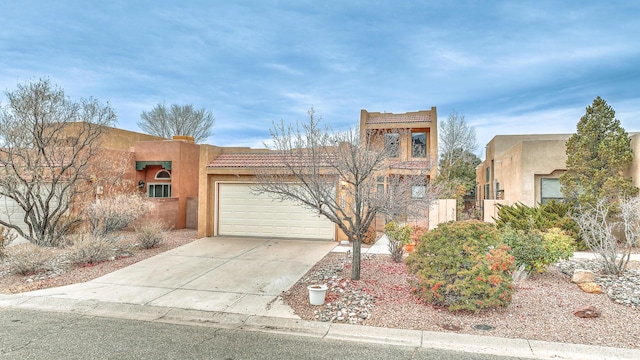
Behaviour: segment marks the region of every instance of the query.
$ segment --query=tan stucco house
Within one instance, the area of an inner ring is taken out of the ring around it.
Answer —
[[[201,171],[199,187],[198,237],[225,235],[312,238],[339,240],[344,239],[336,225],[313,211],[302,207],[292,202],[275,202],[266,194],[255,194],[251,186],[256,180],[256,175],[260,168],[279,166],[277,161],[278,153],[263,149],[235,148],[226,148],[211,146],[201,148]],[[360,130],[363,135],[372,130],[385,130],[388,136],[387,141],[395,141],[398,145],[398,151],[390,167],[390,173],[411,174],[411,166],[424,166],[425,162],[433,161],[437,156],[437,113],[434,107],[429,110],[399,114],[361,111]],[[381,176],[379,186],[385,186],[385,177]]]
[[[89,201],[103,199],[119,192],[134,189],[149,196],[156,204],[154,211],[148,217],[161,220],[173,229],[193,228],[198,230],[198,237],[225,235],[306,238],[339,240],[346,239],[336,225],[314,211],[301,207],[295,203],[274,201],[266,194],[255,194],[251,185],[256,183],[256,174],[261,169],[282,167],[278,160],[279,152],[245,147],[222,147],[204,144],[195,144],[191,137],[177,136],[168,139],[105,126],[101,140],[100,155],[94,159],[92,172],[87,180],[94,190],[90,195]],[[384,132],[384,141],[397,144],[397,152],[388,159],[388,169],[377,177],[377,189],[386,190],[389,176],[416,176],[424,173],[423,168],[431,169],[424,182],[436,174],[437,148],[437,108],[399,114],[361,111],[360,122],[361,139],[367,139],[367,132]],[[376,222],[376,229],[381,230],[385,223],[383,219]],[[73,124],[67,134],[73,135]]]
[[[496,215],[495,203],[513,204],[519,202],[532,207],[553,199],[561,199],[563,196],[560,190],[559,176],[566,171],[566,142],[572,134],[533,134],[531,135],[497,135],[486,145],[485,160],[476,168],[477,194],[478,205],[483,212],[485,221],[491,221]],[[626,175],[632,177],[636,186],[640,186],[640,133],[629,133],[634,154],[634,160]]]

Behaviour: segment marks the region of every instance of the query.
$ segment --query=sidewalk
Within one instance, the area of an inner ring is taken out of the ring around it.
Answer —
[[[279,293],[292,285],[329,251],[344,252],[352,250],[350,245],[337,245],[333,243],[267,239],[205,238],[169,251],[105,276],[86,283],[13,295],[0,295],[0,308],[10,308],[79,313],[83,315],[132,319],[144,321],[205,326],[313,337],[322,340],[326,339],[372,343],[428,349],[441,349],[475,353],[536,359],[640,359],[640,350],[516,339],[429,331],[397,329],[300,320],[278,297]],[[377,243],[363,250],[363,254],[388,254],[386,237],[382,237]]]

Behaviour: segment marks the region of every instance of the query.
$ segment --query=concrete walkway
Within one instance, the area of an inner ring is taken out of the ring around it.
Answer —
[[[293,313],[292,309],[282,303],[279,295],[297,282],[312,266],[330,251],[345,252],[351,250],[351,245],[337,245],[333,242],[223,237],[201,239],[85,283],[13,295],[0,295],[0,317],[3,307],[79,313],[89,316],[114,317],[156,322],[218,327],[314,337],[321,341],[325,339],[451,350],[535,359],[640,359],[640,350],[471,335],[443,332],[384,328],[317,322],[302,320]],[[362,250],[364,254],[388,253],[386,238],[382,237],[375,245]]]

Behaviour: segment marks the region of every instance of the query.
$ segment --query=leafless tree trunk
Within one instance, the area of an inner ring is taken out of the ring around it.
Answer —
[[[8,201],[14,201],[25,213],[23,220],[27,227],[26,231],[6,219],[0,219],[0,224],[13,230],[33,243],[45,246],[56,245],[64,233],[78,221],[69,211],[73,199],[92,189],[87,171],[91,158],[96,154],[104,125],[111,125],[117,118],[110,107],[92,99],[74,102],[65,97],[63,90],[50,84],[47,79],[18,85],[17,91],[6,93],[8,103],[0,114],[0,196],[4,196]]]
[[[388,158],[395,150],[392,145],[385,145],[383,131],[370,132],[365,139],[360,139],[358,131],[333,132],[326,127],[321,127],[312,108],[309,112],[309,122],[294,126],[277,123],[272,130],[273,149],[277,151],[271,164],[265,164],[257,176],[257,183],[252,189],[259,193],[267,193],[278,200],[292,200],[305,207],[313,209],[337,225],[353,244],[352,258],[353,262],[351,279],[360,280],[361,243],[377,214],[384,214],[391,217],[401,215],[410,216],[420,214],[424,217],[430,203],[436,199],[435,193],[428,188],[427,176],[431,162],[425,161],[402,165],[396,164]],[[378,188],[378,177],[387,177],[387,188],[385,192]]]

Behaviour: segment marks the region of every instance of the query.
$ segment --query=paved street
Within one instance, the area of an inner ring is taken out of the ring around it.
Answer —
[[[510,358],[404,346],[383,345],[269,333],[228,329],[204,326],[175,324],[85,316],[77,314],[13,309],[0,309],[0,359],[11,359],[191,359],[295,359],[299,360],[314,359],[462,359],[480,360],[487,359],[517,359]]]

